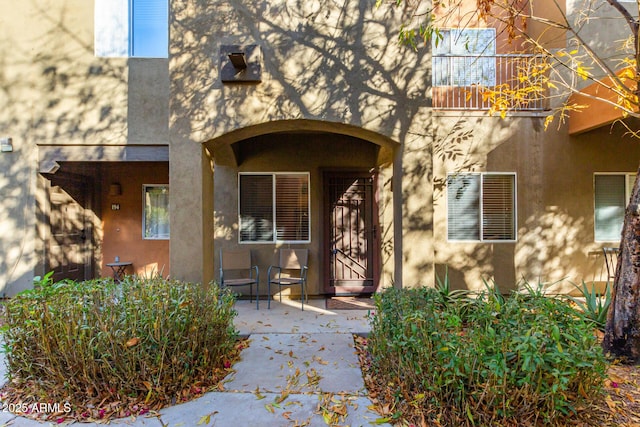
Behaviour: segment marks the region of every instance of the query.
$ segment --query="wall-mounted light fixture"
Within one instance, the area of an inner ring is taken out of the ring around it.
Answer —
[[[247,68],[247,65],[244,52],[233,52],[229,54],[228,55],[228,56],[233,66],[238,70],[243,70]]]
[[[54,174],[60,169],[60,165],[57,161],[50,159],[46,159],[42,161],[41,160],[39,168],[39,172],[45,174]]]
[[[4,138],[0,138],[0,152],[12,152],[13,150],[12,138],[8,137],[2,137]]]
[[[109,196],[120,196],[122,193],[121,185],[118,183],[112,183],[109,187]]]
[[[260,46],[252,44],[253,45],[221,45],[220,50],[220,77],[222,82],[227,83],[257,83],[261,81],[261,67],[262,59]]]

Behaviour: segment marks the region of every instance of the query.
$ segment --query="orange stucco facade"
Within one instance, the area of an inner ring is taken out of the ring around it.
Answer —
[[[588,86],[579,92],[573,94],[569,99],[568,105],[577,105],[579,109],[570,113],[569,134],[575,135],[605,126],[624,118],[627,114],[617,105],[624,102],[624,96],[631,96],[637,85],[634,80],[634,71],[628,67],[616,73],[619,80],[615,81],[610,77],[603,79]],[[637,113],[639,109],[636,102],[635,108],[632,100],[627,107]],[[625,85],[624,89],[617,93],[614,88]]]
[[[101,198],[102,228],[104,235],[102,247],[101,276],[111,276],[112,271],[107,264],[114,262],[117,256],[121,261],[131,262],[132,266],[127,269],[127,273],[145,276],[160,274],[165,277],[170,275],[169,248],[169,239],[144,239],[142,229],[143,203],[143,186],[147,184],[155,184],[168,185],[169,164],[165,163],[149,163],[145,162],[136,165],[133,171],[130,165],[120,164],[111,164],[105,167],[101,177],[103,193]],[[119,186],[120,194],[111,194],[110,187],[115,184]]]

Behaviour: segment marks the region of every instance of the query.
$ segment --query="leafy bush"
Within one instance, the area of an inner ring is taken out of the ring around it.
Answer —
[[[102,403],[125,402],[145,403],[150,405],[182,400],[180,393],[195,385],[205,387],[215,380],[215,373],[229,363],[229,357],[235,349],[237,336],[232,321],[236,313],[233,307],[234,297],[213,284],[207,287],[197,284],[154,278],[127,277],[119,284],[108,278],[78,283],[71,281],[52,283],[48,275],[32,289],[24,292],[7,302],[4,335],[10,385],[15,390],[27,389],[35,402],[94,402],[89,407]]]
[[[573,413],[580,402],[597,396],[602,389],[606,366],[606,362],[593,332],[593,324],[565,301],[545,297],[538,293],[503,296],[496,292],[485,292],[475,298],[461,295],[454,298],[441,286],[437,289],[426,288],[397,290],[392,288],[376,297],[376,311],[372,318],[372,331],[367,341],[371,359],[372,375],[387,393],[388,405],[396,408],[395,416],[416,423],[451,425],[499,425],[554,424]]]

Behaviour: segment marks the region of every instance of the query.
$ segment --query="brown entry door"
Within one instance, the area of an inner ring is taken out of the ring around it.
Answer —
[[[88,228],[85,210],[87,197],[87,187],[85,183],[65,180],[57,185],[52,181],[49,191],[50,210],[49,217],[50,233],[47,241],[46,272],[54,271],[52,279],[56,281],[67,279],[80,281],[88,279],[87,265],[90,261]]]
[[[324,176],[325,214],[325,292],[332,294],[350,294],[373,293],[378,285],[378,261],[379,243],[376,214],[374,177],[368,173],[327,172]]]

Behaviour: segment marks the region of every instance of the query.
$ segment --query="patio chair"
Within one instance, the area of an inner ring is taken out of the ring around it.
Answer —
[[[268,310],[270,306],[271,293],[270,288],[272,284],[277,285],[280,292],[280,302],[282,299],[281,287],[285,286],[301,286],[301,296],[302,310],[304,310],[304,304],[305,298],[308,300],[306,289],[306,285],[308,265],[308,249],[280,249],[278,257],[278,265],[273,265],[268,268]]]
[[[607,281],[612,283],[615,278],[616,269],[617,265],[618,258],[619,248],[615,247],[604,247],[602,248],[605,259],[605,262],[607,270]]]
[[[256,308],[259,309],[259,270],[257,266],[252,264],[250,250],[220,250],[220,285],[222,288],[248,286],[249,290],[250,302],[252,302],[253,292],[254,285],[256,289]]]

